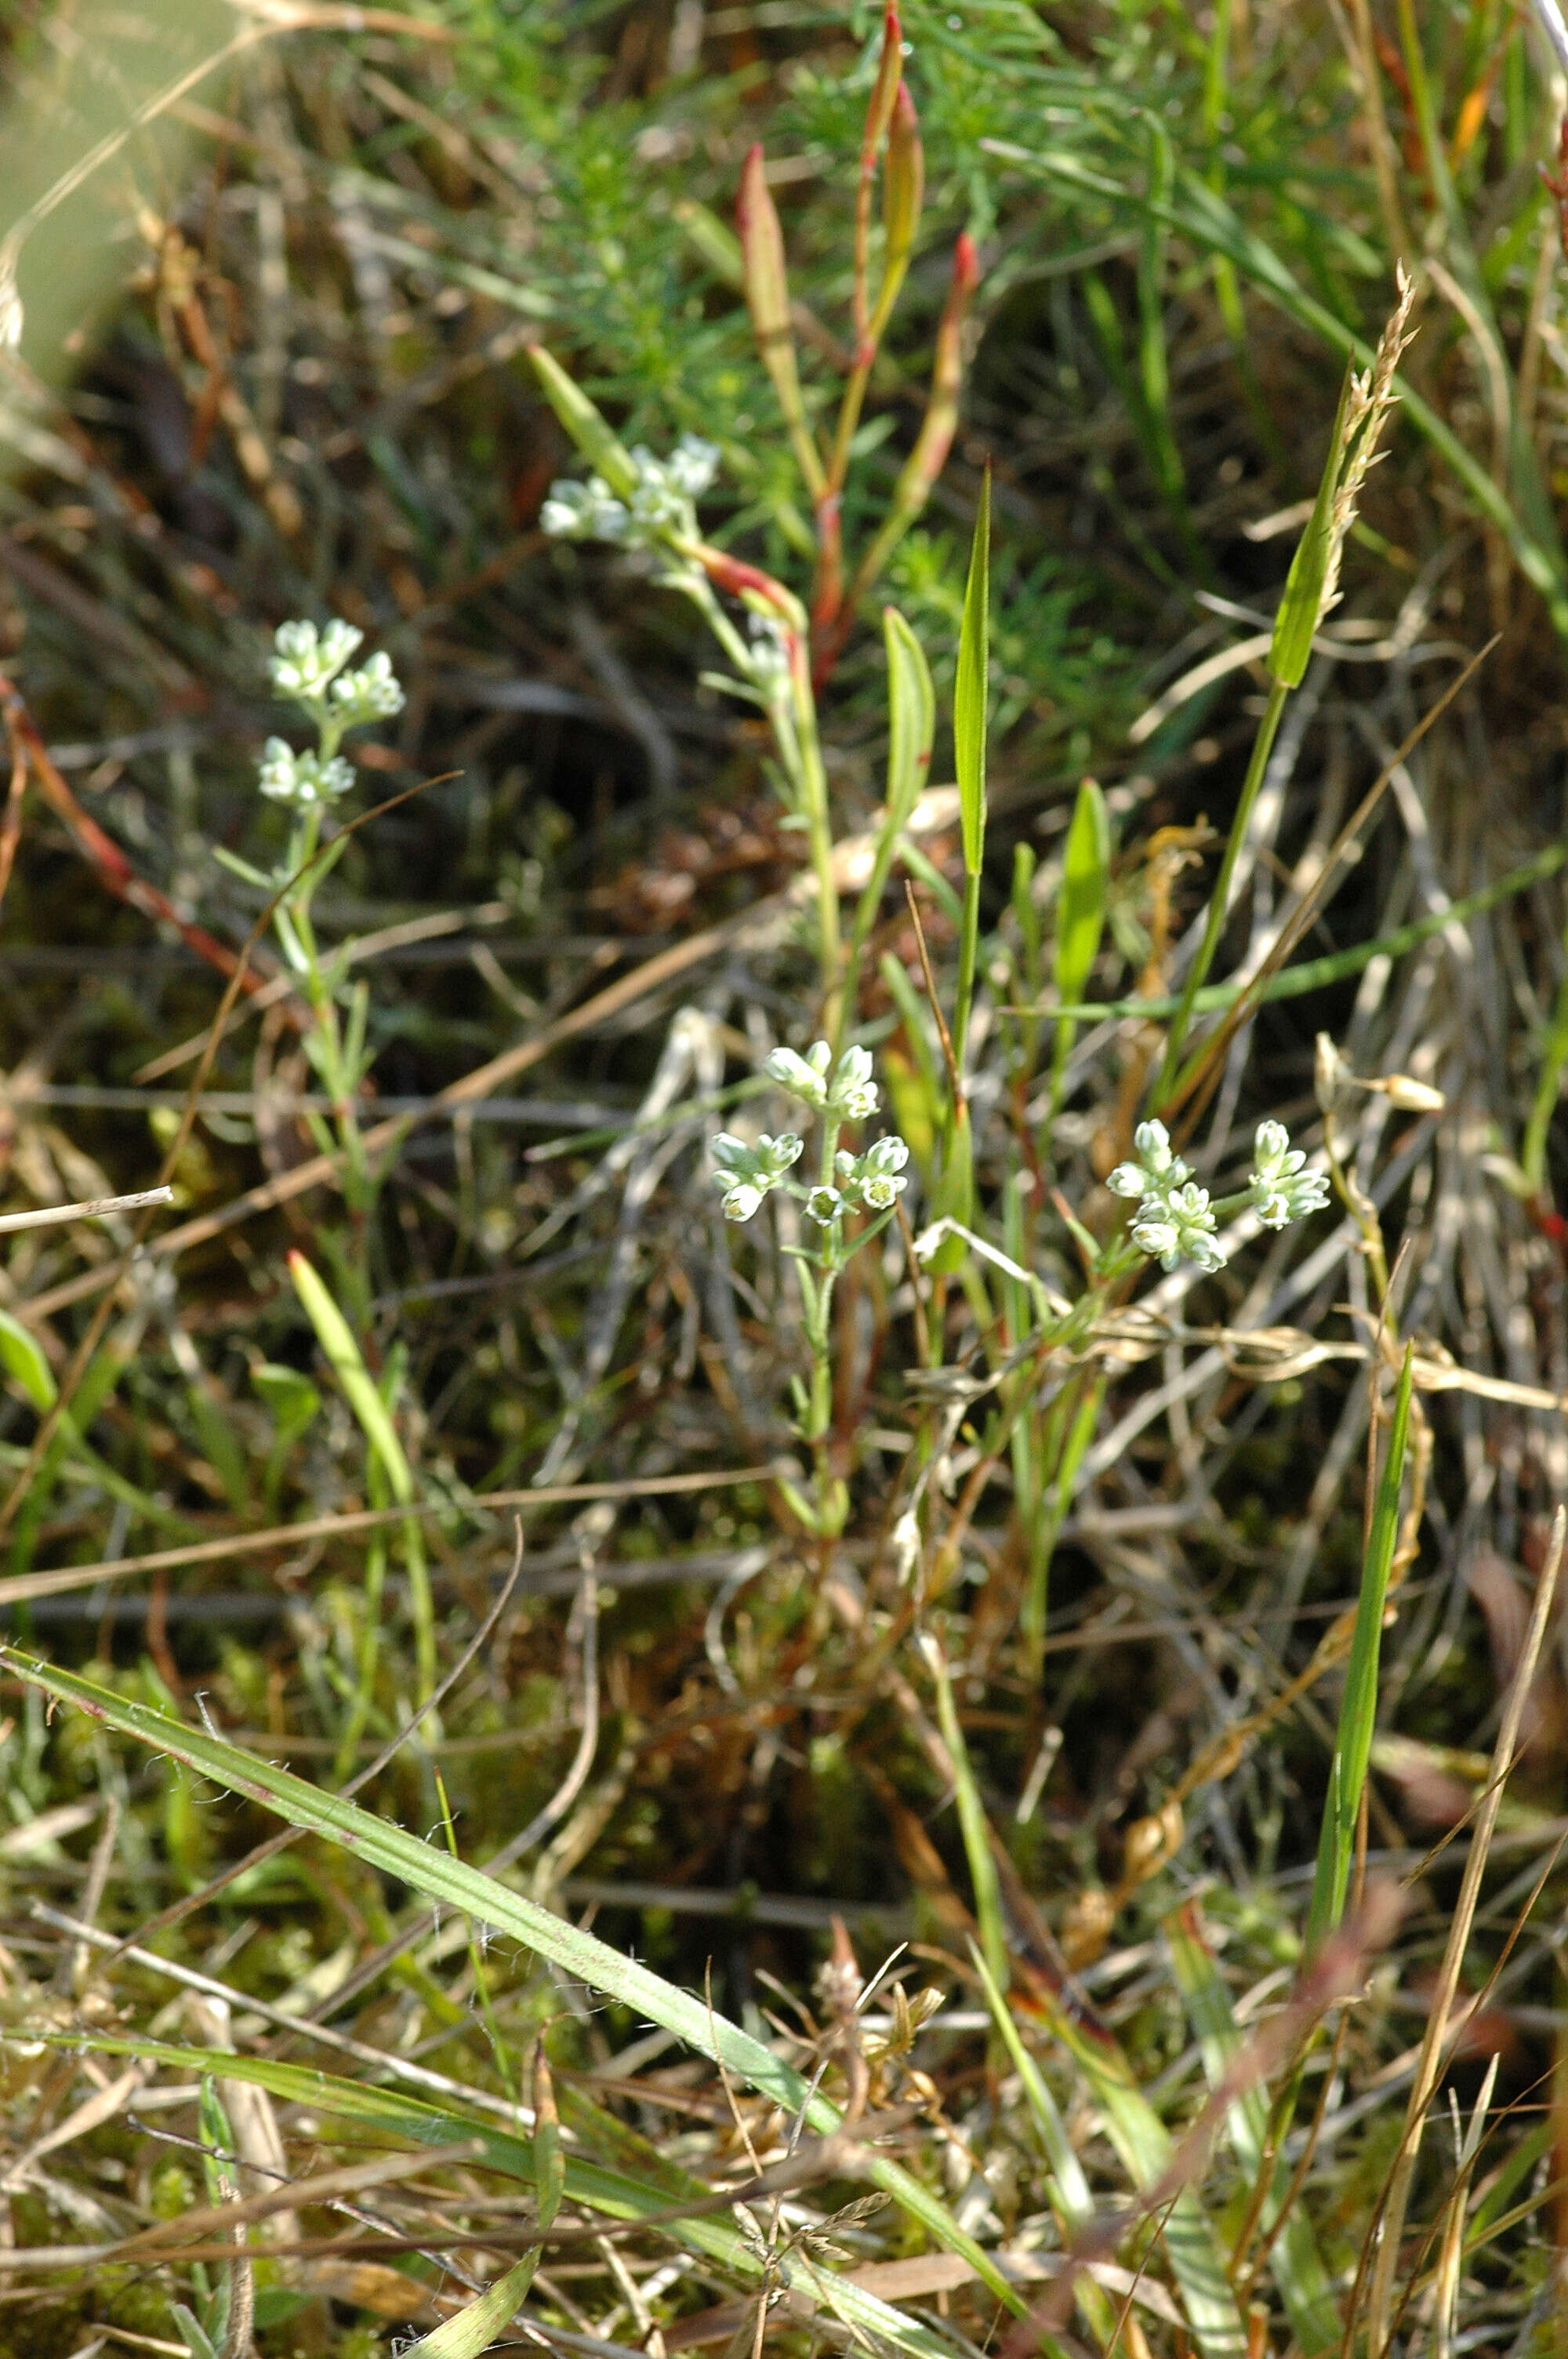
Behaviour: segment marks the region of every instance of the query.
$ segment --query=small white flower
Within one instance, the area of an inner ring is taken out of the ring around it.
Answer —
[[[1162,1196],[1191,1177],[1189,1165],[1173,1155],[1164,1125],[1155,1119],[1138,1125],[1134,1134],[1136,1159],[1121,1163],[1109,1174],[1106,1184],[1114,1193],[1130,1198],[1149,1195]]]
[[[879,1100],[877,1087],[871,1081],[872,1060],[869,1050],[858,1044],[844,1049],[834,1073],[830,1099],[831,1105],[848,1120],[864,1120],[876,1111]]]
[[[406,697],[392,669],[390,658],[384,651],[377,651],[360,670],[339,677],[332,684],[330,697],[336,720],[341,727],[352,727],[366,722],[392,717],[403,710]]]
[[[840,1149],[835,1160],[847,1194],[859,1200],[868,1211],[881,1212],[891,1209],[908,1183],[901,1175],[910,1154],[905,1142],[897,1135],[890,1135],[874,1142],[859,1158]]]
[[[804,1150],[804,1142],[796,1134],[784,1133],[776,1137],[762,1135],[753,1147],[731,1134],[719,1134],[712,1142],[713,1178],[723,1192],[721,1206],[727,1219],[741,1223],[751,1219],[769,1191],[776,1186]]]
[[[818,1185],[810,1190],[806,1200],[805,1208],[807,1217],[819,1225],[827,1226],[846,1209],[846,1200],[839,1190],[829,1185]]]
[[[1216,1220],[1206,1190],[1190,1181],[1163,1194],[1151,1192],[1142,1201],[1130,1233],[1133,1243],[1169,1271],[1183,1258],[1191,1259],[1210,1273],[1223,1266],[1226,1258],[1215,1234]]]
[[[305,619],[283,623],[275,634],[275,651],[268,667],[273,684],[283,694],[308,700],[319,697],[362,642],[362,631],[336,616],[320,633],[314,623]]]
[[[1259,1125],[1255,1136],[1254,1165],[1248,1186],[1260,1223],[1272,1229],[1280,1229],[1321,1209],[1329,1200],[1330,1188],[1326,1174],[1305,1171],[1305,1152],[1291,1147],[1288,1131],[1277,1121],[1266,1120]]]
[[[265,796],[299,809],[310,808],[338,799],[352,788],[356,780],[352,765],[341,756],[324,761],[314,752],[295,753],[283,740],[275,737],[268,739],[258,768],[258,787]]]
[[[826,1074],[829,1052],[825,1043],[817,1043],[807,1060],[788,1048],[774,1049],[765,1060],[764,1071],[778,1084],[815,1110],[821,1110],[827,1103]]]

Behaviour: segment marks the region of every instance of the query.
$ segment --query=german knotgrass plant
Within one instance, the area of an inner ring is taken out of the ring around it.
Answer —
[[[1563,1031],[1552,843],[1452,882],[1422,758],[1440,740],[1428,669],[1473,651],[1467,566],[1505,623],[1514,562],[1563,632],[1557,310],[1536,164],[1545,95],[1507,11],[1096,10],[1065,29],[1010,0],[903,12],[451,5],[433,29],[334,20],[298,119],[329,126],[298,221],[278,85],[211,212],[275,308],[293,279],[346,332],[317,376],[278,336],[188,386],[196,429],[310,484],[354,446],[318,540],[269,544],[261,613],[396,610],[410,746],[469,771],[461,911],[387,900],[391,952],[460,945],[440,991],[349,982],[362,917],[342,893],[348,734],[397,711],[403,690],[344,624],[283,625],[273,676],[311,733],[262,760],[288,842],[243,877],[267,898],[310,1074],[311,1193],[270,1165],[247,1249],[232,1201],[189,1206],[190,1297],[141,1259],[15,1270],[0,1336],[15,1410],[60,1418],[14,1529],[14,1579],[85,1591],[99,1635],[86,1670],[6,1647],[5,1989],[10,2282],[66,2287],[65,2352],[118,2333],[200,2359],[373,2359],[373,2319],[420,2359],[471,2359],[515,2336],[566,2354],[838,2347],[924,2359],[1544,2354],[1557,2327],[1548,2215],[1563,2138],[1535,2076],[1563,2061],[1550,1919],[1560,1909],[1550,1614],[1561,1548],[1531,1518],[1562,1453],[1551,1181]],[[117,495],[98,474],[6,542],[82,628]],[[656,828],[615,765],[558,783],[546,741],[583,716],[665,766]],[[232,1153],[265,1086],[214,1039],[188,1115]],[[169,246],[152,302],[182,368],[223,288]],[[243,1568],[192,1659],[161,1584],[210,1560]],[[1047,658],[1042,543],[1110,635]],[[71,1378],[53,1324],[95,1285],[121,1322]],[[170,1450],[152,1321],[172,1324],[199,1448]],[[117,1658],[101,1598],[146,1576],[146,1665]],[[1320,468],[1324,410],[1288,397],[1325,351],[1350,370]],[[418,1091],[427,1156],[366,1111],[375,1088]],[[1362,939],[1294,955],[1350,875]],[[580,480],[536,437],[535,385],[580,454]],[[169,766],[186,843],[202,816],[181,745]],[[636,949],[620,917],[642,889],[665,940]],[[304,1323],[342,1406],[291,1365]],[[1477,1611],[1498,1669],[1470,1712]],[[343,599],[321,553],[362,533]],[[1507,1101],[1485,1125],[1475,1039]],[[1299,1040],[1282,1004],[1326,994]]]

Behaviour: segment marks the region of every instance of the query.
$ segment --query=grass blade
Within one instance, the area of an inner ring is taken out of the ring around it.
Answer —
[[[888,676],[889,741],[884,819],[875,846],[871,872],[859,903],[850,935],[842,1004],[846,1021],[853,1021],[857,1000],[860,962],[884,892],[900,837],[929,777],[935,714],[935,690],[923,647],[903,616],[890,604],[882,614]]]
[[[1389,1444],[1365,1553],[1356,1623],[1321,1832],[1317,1864],[1304,1939],[1309,1961],[1339,1923],[1343,1915],[1376,1719],[1382,1620],[1398,1529],[1400,1495],[1407,1445],[1414,1347],[1407,1345],[1396,1395]]]
[[[1100,944],[1108,904],[1110,839],[1108,813],[1102,790],[1096,780],[1087,777],[1080,786],[1065,846],[1063,876],[1056,907],[1054,975],[1057,1000],[1065,1008],[1083,1000]],[[1071,1016],[1062,1016],[1056,1025],[1053,1066],[1051,1106],[1053,1122],[1059,1108],[1076,1025]]]
[[[1271,2247],[1270,2264],[1303,2359],[1339,2349],[1343,2330],[1310,2218],[1298,2202],[1281,2226]],[[1211,2089],[1218,2085],[1241,2044],[1227,1993],[1192,1913],[1184,1908],[1165,1927],[1174,1978],[1202,2052],[1205,2072]],[[1270,2109],[1262,2085],[1251,2082],[1231,2105],[1227,2119],[1232,2147],[1245,2175],[1255,2181],[1265,2164]],[[1273,2228],[1291,2180],[1281,2157],[1276,2160],[1269,2191],[1260,2210],[1260,2223],[1266,2232]]]
[[[1170,2134],[1137,2086],[1120,2049],[1104,2035],[1092,2036],[1050,2001],[1052,2027],[1083,2072],[1100,2108],[1108,2135],[1130,2179],[1140,2190],[1156,2184],[1170,2166],[1173,2150]],[[1218,2237],[1193,2187],[1184,2186],[1164,2220],[1162,2236],[1194,2335],[1205,2359],[1244,2359],[1249,2341],[1231,2288]]]
[[[380,1817],[243,1751],[206,1730],[134,1702],[67,1671],[0,1646],[0,1660],[20,1679],[281,1817],[347,1849],[426,1897],[443,1903],[520,1942],[718,2062],[826,2136],[839,2127],[838,2108],[762,2044],[699,2000],[506,1886]],[[878,2155],[868,2161],[867,2176],[946,2248],[963,2256],[991,2291],[1015,2313],[1024,2308],[1021,2296],[942,2202],[902,2167]]]
[[[957,1809],[973,1888],[982,1951],[990,1975],[999,1987],[1005,1990],[1011,1977],[1000,1886],[988,1822],[955,1705],[946,1662],[935,1639],[926,1635],[921,1641],[921,1649],[935,1683],[941,1735],[952,1761]]]
[[[979,886],[983,864],[987,809],[986,779],[989,680],[990,482],[989,473],[984,479],[972,545],[960,634],[954,701],[954,744],[966,885],[953,1035],[955,1060],[962,1072],[978,957]]]
[[[414,1477],[386,1405],[363,1360],[351,1330],[320,1277],[302,1253],[294,1248],[287,1256],[292,1281],[322,1350],[400,1506],[412,1505],[416,1495]],[[435,1686],[436,1658],[433,1608],[423,1537],[418,1525],[410,1518],[401,1529],[418,1667],[418,1701],[427,1701]],[[367,1659],[359,1707],[361,1719],[368,1709],[370,1680],[373,1673],[373,1647]]]

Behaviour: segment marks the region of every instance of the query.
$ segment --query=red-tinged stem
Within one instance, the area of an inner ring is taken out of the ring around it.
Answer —
[[[963,371],[963,334],[969,306],[979,278],[979,258],[972,239],[964,232],[956,243],[949,290],[937,332],[932,381],[925,416],[915,442],[899,475],[884,522],[863,557],[834,620],[821,637],[816,652],[814,677],[818,690],[830,676],[852,625],[857,608],[896,546],[922,511],[946,461],[957,430]]]
[[[863,132],[856,201],[854,236],[853,313],[858,367],[868,359],[865,352],[870,319],[868,272],[871,195],[877,159],[891,119],[902,73],[902,28],[896,7],[889,5],[884,16],[882,49],[868,107]]]
[[[241,965],[239,955],[202,928],[183,919],[164,894],[136,873],[121,848],[83,809],[55,766],[19,692],[5,676],[0,674],[0,699],[14,743],[21,748],[45,798],[107,890],[152,921],[175,927],[188,949],[232,979]],[[260,992],[270,979],[266,972],[254,972],[249,964],[241,977],[241,987],[249,993]]]

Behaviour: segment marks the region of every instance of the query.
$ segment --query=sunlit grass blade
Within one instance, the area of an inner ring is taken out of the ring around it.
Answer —
[[[1309,2215],[1298,2201],[1274,2237],[1269,2261],[1303,2359],[1339,2349],[1343,2329]],[[1183,1909],[1165,1927],[1174,1976],[1202,2053],[1206,2076],[1212,2090],[1219,2084],[1241,2044],[1227,1990],[1197,1929]],[[1269,2128],[1269,2104],[1262,2085],[1250,2081],[1231,2104],[1227,2120],[1233,2148],[1243,2173],[1253,2182],[1264,2167]],[[1270,2190],[1260,2210],[1260,2223],[1266,2233],[1273,2228],[1291,2180],[1283,2157],[1276,2158]]]
[[[1091,2037],[1059,2006],[1051,2006],[1052,2027],[1083,2072],[1100,2108],[1108,2136],[1132,2183],[1141,2190],[1155,2185],[1169,2168],[1173,2149],[1170,2133],[1137,2086],[1121,2049],[1103,2035]],[[1162,2234],[1195,2340],[1206,2359],[1244,2359],[1249,2340],[1229,2282],[1222,2247],[1195,2187],[1184,2186],[1164,2218]]]
[[[1399,1506],[1408,1438],[1414,1346],[1407,1346],[1396,1391],[1390,1437],[1364,1557],[1356,1623],[1320,1834],[1318,1856],[1304,1938],[1309,1960],[1341,1920],[1353,1861],[1357,1828],[1376,1723],[1382,1621],[1399,1525]]]
[[[952,1761],[957,1807],[973,1891],[981,1947],[991,1978],[1004,1991],[1011,1976],[999,1877],[991,1849],[989,1829],[954,1701],[946,1663],[935,1638],[925,1636],[921,1649],[935,1683],[941,1735]]]
[[[887,606],[882,616],[888,684],[889,740],[884,817],[875,844],[871,871],[859,902],[850,934],[842,1003],[846,1022],[854,1021],[860,959],[882,898],[900,837],[929,777],[935,712],[935,689],[923,648],[907,622],[894,607]]]
[[[387,1479],[397,1506],[412,1506],[416,1497],[415,1479],[386,1404],[369,1372],[350,1326],[318,1272],[301,1252],[293,1249],[287,1256],[291,1277],[323,1353]],[[427,1701],[434,1687],[436,1668],[433,1607],[423,1537],[417,1523],[410,1518],[401,1529],[418,1667],[419,1701]],[[368,1694],[361,1694],[361,1716],[368,1703]]]
[[[1066,1006],[1083,1000],[1101,940],[1108,901],[1110,851],[1109,820],[1103,791],[1093,778],[1085,778],[1080,787],[1065,845],[1063,875],[1056,906],[1054,974],[1057,1001]],[[1076,1027],[1072,1016],[1061,1016],[1056,1025],[1053,1066],[1051,1103],[1053,1120],[1060,1105],[1067,1060]]]
[[[347,1850],[424,1897],[461,1911],[527,1947],[710,2058],[826,2135],[839,2126],[839,2109],[761,2042],[690,1995],[505,1885],[340,1796],[326,1792],[208,1732],[123,1699],[109,1690],[3,1647],[0,1660],[27,1682],[287,1820]],[[867,2176],[945,2246],[963,2256],[991,2291],[1012,2310],[1023,2307],[1018,2293],[942,2201],[902,2167],[879,2155],[867,2162]]]
[[[987,818],[987,748],[989,655],[989,577],[990,485],[989,473],[984,478],[973,538],[961,625],[954,697],[953,730],[966,889],[953,1027],[954,1055],[962,1072],[978,959],[979,895]]]
[[[465,2142],[474,2150],[475,2166],[534,2189],[538,2176],[532,2142],[496,2127],[492,2121],[277,2060],[241,2053],[223,2056],[224,2078],[250,2083],[308,2112],[354,2125],[379,2143],[399,2141],[416,2147],[444,2147]],[[762,2269],[756,2251],[727,2217],[696,2210],[712,2196],[707,2184],[660,2158],[655,2168],[638,2160],[636,2178],[568,2152],[564,2164],[563,2198],[575,2206],[621,2223],[659,2222],[659,2234],[747,2286],[756,2283]],[[830,2277],[834,2305],[860,2335],[905,2354],[907,2359],[952,2359],[952,2345],[916,2319],[907,2318],[883,2299],[838,2277]],[[185,2074],[199,2074],[211,2064],[210,2051],[146,2039],[72,2033],[69,2045],[105,2055],[133,2056]],[[785,2283],[797,2282],[816,2299],[821,2270],[807,2275],[787,2256],[775,2265]],[[584,2112],[609,2125],[611,2119],[570,2091],[566,2110],[580,2125]],[[683,2217],[678,2207],[688,2199],[695,2209]],[[1010,2306],[1022,2306],[1009,2288]]]
[[[1024,2043],[1002,1991],[990,1973],[981,1950],[971,1942],[971,1956],[996,2029],[1017,2072],[1051,2170],[1045,2191],[1065,2236],[1093,2218],[1094,2203],[1088,2183],[1058,2108],[1036,2060]],[[1093,2279],[1084,2276],[1075,2287],[1076,2298],[1086,2321],[1102,2349],[1109,2350],[1115,2326],[1115,2312],[1108,2294]]]

